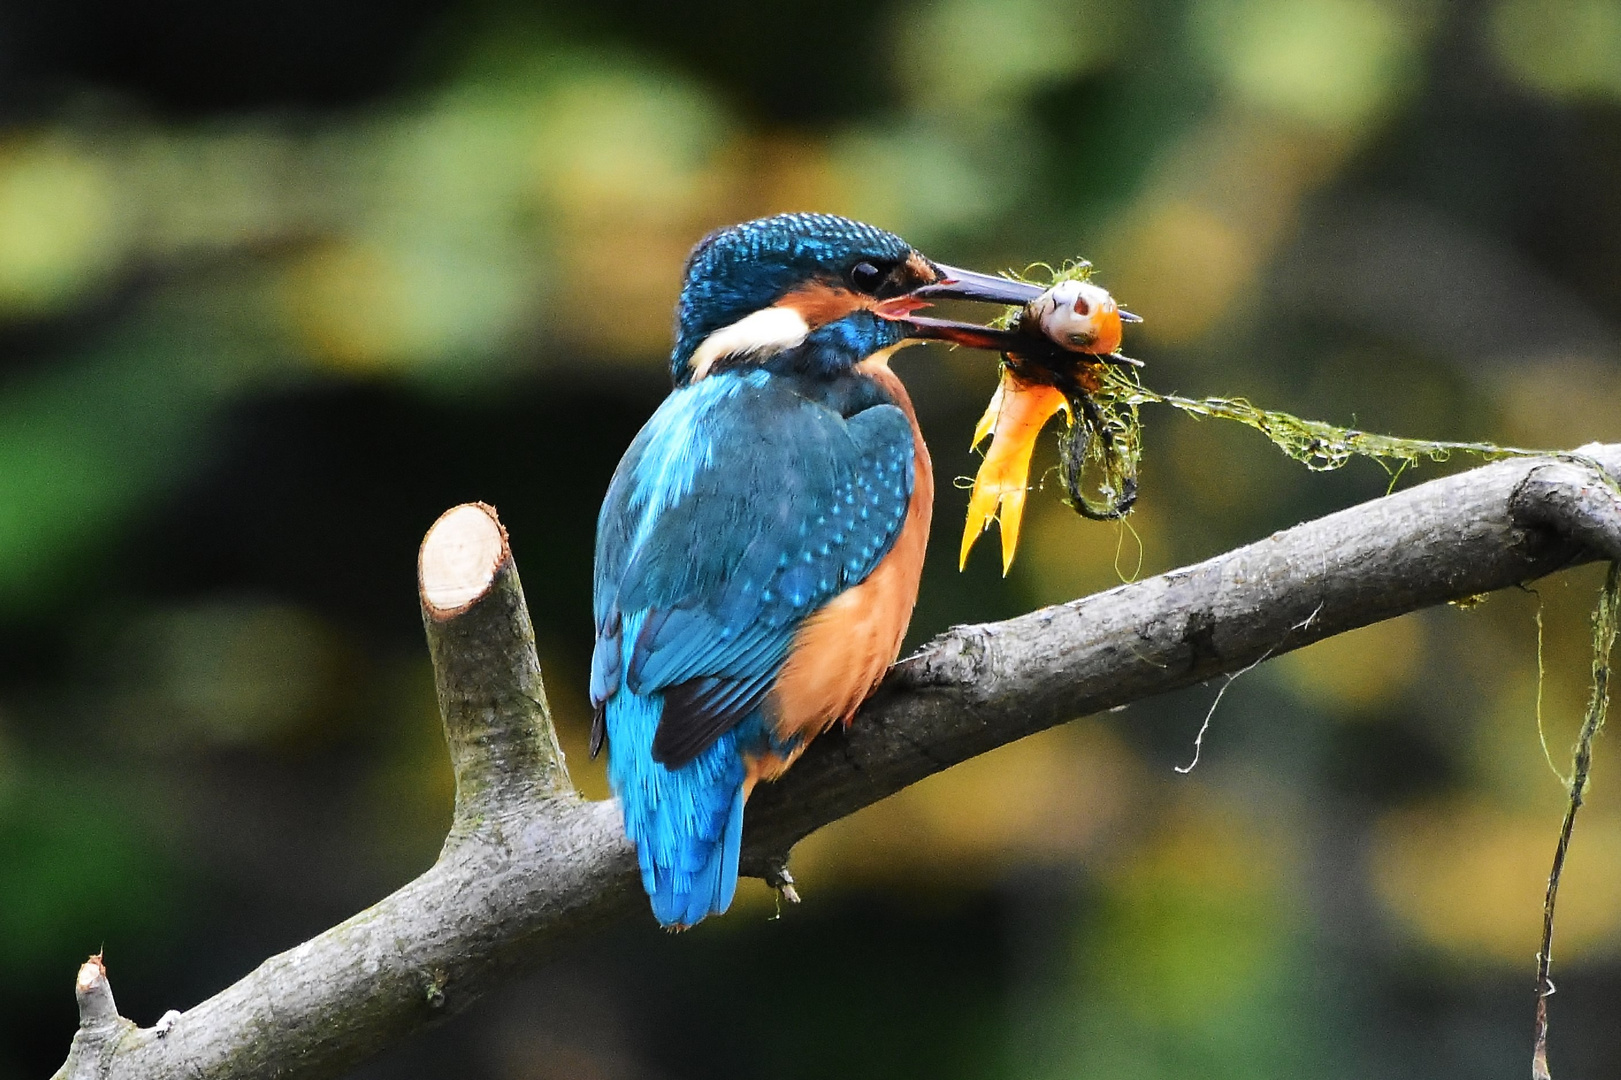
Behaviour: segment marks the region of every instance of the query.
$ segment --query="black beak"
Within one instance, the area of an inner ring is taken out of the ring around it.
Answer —
[[[1039,297],[1045,289],[1035,285],[937,264],[941,277],[938,282],[915,289],[910,295],[923,300],[961,299],[1022,306]]]
[[[906,314],[897,316],[897,320],[906,326],[909,337],[944,341],[961,346],[999,352],[1030,345],[1029,337],[1012,331],[970,323],[913,315],[909,311],[928,306],[938,300],[970,300],[1013,306],[1023,306],[1041,295],[1044,289],[1034,285],[939,264],[934,265],[940,276],[935,283],[922,286],[898,299],[908,304]]]

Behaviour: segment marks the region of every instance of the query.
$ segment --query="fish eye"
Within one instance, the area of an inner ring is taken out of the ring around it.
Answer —
[[[860,261],[850,269],[848,277],[851,283],[857,290],[868,293],[875,293],[883,283],[887,275],[886,271],[873,263],[868,261]]]

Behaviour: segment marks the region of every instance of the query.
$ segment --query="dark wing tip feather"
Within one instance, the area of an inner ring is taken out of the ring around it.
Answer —
[[[667,688],[663,692],[663,710],[652,744],[651,758],[670,769],[676,769],[694,760],[719,737],[742,721],[759,706],[769,688],[769,680],[760,678],[738,680],[701,676]]]
[[[589,740],[589,756],[593,761],[597,758],[606,742],[607,735],[605,703],[596,705]]]

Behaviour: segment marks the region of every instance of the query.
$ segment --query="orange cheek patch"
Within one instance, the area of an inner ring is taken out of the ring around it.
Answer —
[[[776,306],[789,308],[799,313],[811,330],[838,321],[858,309],[869,305],[870,298],[861,296],[843,287],[814,282],[789,292],[778,301]]]

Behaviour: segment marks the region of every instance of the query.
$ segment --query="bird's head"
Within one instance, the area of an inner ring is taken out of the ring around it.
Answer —
[[[845,371],[877,352],[913,338],[937,338],[975,347],[1001,350],[1007,343],[999,333],[977,326],[911,317],[935,299],[959,298],[1024,305],[1042,293],[1037,286],[957,269],[931,261],[893,233],[834,215],[793,212],[721,229],[702,239],[689,258],[677,310],[671,375],[679,387],[724,370],[747,366],[785,372],[832,375]]]

